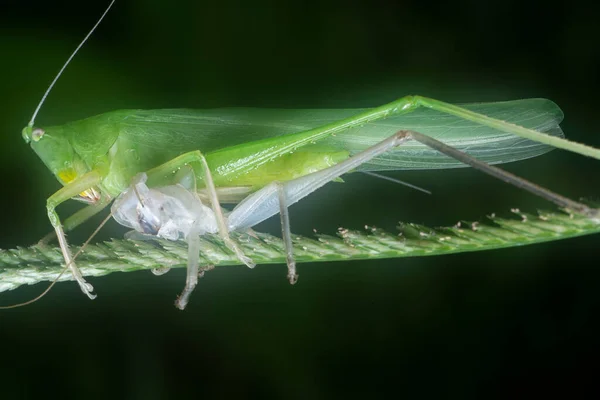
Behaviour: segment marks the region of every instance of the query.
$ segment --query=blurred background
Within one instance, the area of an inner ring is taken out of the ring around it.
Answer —
[[[562,390],[572,395],[592,388],[595,372],[586,365],[598,356],[600,296],[598,237],[592,236],[521,248],[440,257],[300,265],[300,282],[292,288],[285,279],[285,266],[223,267],[209,273],[202,279],[185,313],[172,305],[186,278],[183,268],[157,278],[149,272],[119,273],[91,280],[99,296],[95,301],[86,300],[75,283],[59,283],[45,299],[29,307],[0,312],[0,390],[3,398],[33,398],[59,391],[63,398],[185,398],[189,396],[255,398],[331,398],[399,396],[502,397]],[[116,109],[130,108],[291,107],[371,107],[408,94],[420,94],[455,103],[543,97],[554,100],[565,111],[564,130],[570,139],[600,147],[596,122],[600,64],[596,7],[581,1],[545,3],[510,0],[437,2],[328,0],[296,2],[263,1],[119,1],[52,91],[37,120],[40,125],[59,124]],[[0,5],[0,156],[2,228],[0,248],[32,245],[51,229],[45,213],[45,199],[60,186],[21,138],[21,132],[50,81],[108,4],[108,0],[83,2],[72,0],[41,1],[3,0]],[[481,220],[489,213],[508,216],[512,206],[529,211],[553,208],[549,204],[468,169],[396,173],[391,175],[434,191],[431,196],[366,176],[349,176],[344,185],[330,185],[290,209],[293,232],[310,236],[313,228],[332,235],[339,226],[358,229],[367,224],[392,230],[399,221],[449,226],[459,220]],[[536,159],[505,165],[507,169],[572,198],[598,199],[598,162],[556,150]],[[28,300],[47,287],[43,284],[0,294],[2,305]],[[81,243],[98,223],[98,219],[68,236],[73,243]],[[112,221],[99,238],[121,237],[126,230]],[[261,224],[257,229],[279,235],[278,219]],[[79,207],[72,203],[58,209],[63,217]]]

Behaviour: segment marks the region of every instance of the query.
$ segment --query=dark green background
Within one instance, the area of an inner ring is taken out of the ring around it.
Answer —
[[[600,306],[597,237],[587,237],[543,245],[446,257],[300,265],[300,282],[293,288],[285,280],[285,266],[222,267],[203,278],[187,311],[178,312],[172,304],[184,281],[184,269],[157,278],[148,272],[117,274],[91,280],[100,297],[89,302],[74,283],[61,283],[42,301],[30,307],[0,312],[0,398],[38,398],[58,391],[66,398],[196,398],[200,397],[317,398],[393,396],[502,397],[562,390],[572,395],[591,388],[595,372],[585,362],[597,363]],[[41,125],[58,124],[115,109],[131,108],[251,106],[264,107],[362,107],[379,105],[406,94],[421,94],[452,102],[491,101],[544,96],[557,102],[567,115],[562,127],[571,139],[600,146],[597,100],[599,86],[598,12],[584,2],[460,1],[451,2],[387,1],[226,2],[133,0],[119,2],[52,92],[36,121]],[[102,11],[108,1],[3,1],[0,7],[0,157],[2,225],[0,248],[32,244],[51,229],[45,214],[45,199],[60,186],[22,140],[20,133],[53,76]],[[292,231],[309,235],[313,228],[332,234],[338,226],[361,228],[365,223],[392,229],[398,220],[436,225],[479,219],[492,212],[508,216],[511,206],[531,211],[552,206],[468,169],[451,171],[394,173],[398,177],[433,190],[432,197],[367,176],[348,176],[347,183],[328,186],[291,209]],[[557,151],[534,160],[512,164],[505,168],[571,197],[598,196],[598,162]],[[46,288],[45,284],[0,294],[2,305],[27,300]],[[73,243],[80,243],[94,227],[94,222],[68,236]],[[112,222],[101,238],[121,237],[125,230]],[[266,222],[257,229],[278,234],[278,220]],[[59,211],[65,216],[78,206],[64,206]]]

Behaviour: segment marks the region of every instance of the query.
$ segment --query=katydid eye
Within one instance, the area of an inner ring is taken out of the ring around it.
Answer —
[[[43,136],[45,133],[45,131],[43,129],[37,128],[33,130],[31,136],[32,134],[32,140],[36,142],[40,140]]]

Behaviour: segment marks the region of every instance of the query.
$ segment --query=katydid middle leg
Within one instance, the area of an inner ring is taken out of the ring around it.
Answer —
[[[320,188],[329,182],[367,162],[373,158],[386,152],[410,139],[410,131],[400,131],[389,138],[331,167],[285,182],[273,182],[248,197],[238,204],[228,216],[229,230],[234,231],[247,229],[280,212],[282,227],[282,231],[288,269],[288,279],[292,285],[297,281],[296,267],[293,252],[289,219],[287,208],[298,201]]]

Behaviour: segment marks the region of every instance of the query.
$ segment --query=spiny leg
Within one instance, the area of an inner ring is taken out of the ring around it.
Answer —
[[[508,122],[466,109],[462,107],[426,97],[416,95],[414,96],[406,96],[371,111],[367,122],[376,119],[381,118],[380,114],[384,112],[384,117],[408,113],[412,112],[418,108],[423,107],[454,116],[521,137],[534,141],[594,158],[600,159],[600,149],[579,143],[570,141],[561,137],[549,135]]]
[[[101,176],[99,172],[95,171],[91,171],[66,185],[47,199],[47,212],[50,221],[55,230],[62,253],[66,264],[70,269],[74,278],[78,283],[81,289],[90,299],[94,299],[96,295],[92,294],[93,290],[93,286],[86,281],[74,262],[61,222],[58,215],[55,210],[57,206],[65,201],[78,195],[82,192],[98,184],[101,180]]]
[[[421,107],[428,108],[498,130],[538,142],[600,159],[600,149],[572,142],[562,138],[553,136],[498,119],[457,106],[420,96],[406,96],[394,101],[321,126],[299,132],[261,140],[254,143],[249,143],[242,149],[238,147],[221,149],[207,154],[207,158],[212,165],[218,165],[230,159],[234,153],[238,157],[242,154],[247,155],[243,163],[236,163],[228,165],[227,172],[221,179],[227,179],[227,175],[234,176],[265,164],[278,157],[297,150],[304,146],[313,144],[323,139],[342,134],[349,129],[361,127],[372,122],[380,121],[386,118],[409,114]],[[264,153],[265,148],[270,150]]]
[[[375,157],[386,152],[410,139],[415,139],[439,151],[449,155],[507,182],[530,191],[556,203],[561,206],[592,216],[598,216],[598,211],[568,199],[513,175],[479,161],[455,149],[425,135],[412,131],[400,131],[391,137],[329,168],[283,183],[272,183],[244,199],[232,212],[229,216],[229,230],[236,230],[247,229],[276,214],[282,212],[283,208],[293,204],[335,178],[354,169]],[[286,256],[291,248],[291,235],[286,243]],[[284,239],[290,228],[282,227],[284,234]],[[287,216],[282,216],[282,224],[286,224]]]
[[[201,168],[202,177],[206,185],[206,189],[217,221],[219,235],[229,249],[235,253],[239,260],[251,268],[255,266],[254,262],[244,254],[240,247],[230,238],[228,226],[222,211],[210,169],[204,156],[200,151],[193,151],[181,155],[167,162],[162,165],[147,171],[149,186],[156,186],[156,183],[164,182],[165,178],[170,178],[179,168],[196,162]]]
[[[600,150],[590,146],[575,142],[556,136],[550,135],[497,119],[466,109],[462,107],[437,100],[421,96],[409,96],[414,107],[424,107],[455,116],[493,128],[525,138],[530,140],[573,152],[593,158],[600,159]]]
[[[417,132],[410,132],[410,137],[440,152],[461,162],[469,165],[503,181],[525,190],[554,203],[559,206],[591,218],[597,218],[599,214],[599,210],[569,199],[508,172],[478,160],[468,155],[433,138]]]

